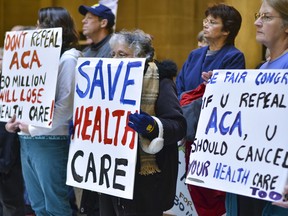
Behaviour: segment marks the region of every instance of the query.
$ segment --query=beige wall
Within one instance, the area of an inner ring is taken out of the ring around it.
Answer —
[[[236,45],[240,50],[244,52],[246,61],[246,64],[247,68],[254,68],[258,65],[257,64],[261,62],[262,52],[262,46],[258,43],[257,43],[255,39],[256,35],[256,30],[254,25],[254,21],[255,21],[254,15],[259,9],[261,5],[261,0],[247,0],[243,1],[235,0],[226,0],[227,4],[233,5],[234,7],[238,9],[242,16],[242,25],[238,36],[236,40]]]
[[[245,53],[247,68],[254,68],[261,60],[262,53],[261,46],[255,42],[254,14],[260,7],[261,0],[223,0],[135,0],[119,0],[117,23],[116,30],[124,28],[129,29],[140,28],[153,35],[158,59],[171,59],[175,61],[180,69],[191,50],[197,47],[197,41],[196,37],[198,33],[202,28],[202,20],[204,17],[204,12],[210,2],[224,2],[237,8],[240,12],[243,18],[242,27],[236,41],[236,46]],[[80,32],[82,25],[81,23],[82,17],[78,12],[78,5],[83,4],[90,5],[95,4],[98,0],[73,0],[69,1],[65,0],[0,0],[0,33],[3,37],[0,41],[0,46],[3,46],[4,32],[9,30],[15,25],[34,25],[36,22],[38,9],[42,7],[51,6],[62,6],[68,9],[76,21],[76,26]]]

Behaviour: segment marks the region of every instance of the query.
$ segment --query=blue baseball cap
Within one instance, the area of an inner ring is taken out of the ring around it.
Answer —
[[[78,11],[79,9],[80,14],[84,15],[88,12],[92,13],[94,15],[108,20],[108,27],[110,27],[114,26],[115,22],[115,16],[110,8],[104,5],[100,4],[96,4],[92,6],[91,7],[83,5],[79,6]]]

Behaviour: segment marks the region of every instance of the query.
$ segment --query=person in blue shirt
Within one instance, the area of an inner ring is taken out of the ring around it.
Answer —
[[[205,12],[206,17],[203,21],[203,29],[204,35],[209,45],[204,47],[193,50],[189,55],[178,75],[176,81],[178,96],[180,96],[183,92],[194,89],[204,81],[201,77],[202,71],[210,71],[216,69],[245,69],[245,61],[244,54],[234,46],[234,42],[241,26],[242,19],[240,13],[233,7],[223,4],[219,4],[208,8]]]
[[[263,0],[259,12],[255,14],[255,20],[254,24],[256,27],[256,40],[267,48],[270,52],[270,57],[259,69],[288,69],[288,0]],[[231,215],[242,216],[250,214],[252,209],[258,209],[258,212],[253,213],[253,215],[271,216],[288,216],[288,205],[287,196],[284,198],[283,202],[272,203],[272,202],[262,200],[260,201],[256,199],[247,197],[245,203],[241,202],[243,199],[243,197],[238,196],[238,203],[237,209],[232,209],[231,214],[227,215],[227,216]],[[286,186],[283,190],[283,194],[288,195],[288,187]],[[250,209],[247,213],[246,209]]]
[[[176,79],[177,90],[178,98],[181,99],[181,95],[185,92],[195,89],[204,81],[201,76],[203,72],[207,72],[216,69],[245,69],[245,61],[244,54],[235,47],[234,43],[242,22],[242,18],[239,12],[234,7],[223,4],[215,4],[207,9],[205,12],[205,18],[203,21],[203,28],[204,36],[208,43],[208,45],[194,50],[189,54],[188,58],[185,62]],[[225,192],[189,185],[188,188],[198,215],[205,216],[220,216],[226,213],[225,202],[226,193]],[[192,143],[186,142],[186,147]]]

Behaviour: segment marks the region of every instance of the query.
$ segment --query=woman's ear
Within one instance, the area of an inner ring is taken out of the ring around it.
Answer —
[[[285,33],[288,34],[288,26],[286,27],[285,28]]]
[[[223,33],[223,35],[228,36],[230,33],[230,31],[222,31]]]

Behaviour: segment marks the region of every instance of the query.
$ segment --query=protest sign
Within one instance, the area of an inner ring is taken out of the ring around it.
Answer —
[[[288,103],[287,95],[288,89],[288,70],[214,70],[213,74],[206,88],[202,104],[201,113],[197,129],[196,139],[192,145],[186,183],[219,190],[230,192],[264,200],[275,201],[281,201],[284,186],[287,182],[288,154],[288,142],[286,116],[288,116],[288,111],[287,107]]]
[[[194,216],[198,216],[198,215],[191,197],[187,186],[185,182],[186,174],[185,163],[186,165],[185,158],[185,146],[184,148],[185,143],[180,143],[180,144],[178,148],[179,152],[179,160],[178,169],[179,167],[178,173],[177,184],[176,193],[173,206],[169,211],[165,212],[169,215],[177,215]]]
[[[29,124],[37,126],[48,127],[52,127],[52,122],[57,79],[60,55],[62,43],[62,28],[52,28],[50,29],[44,29],[7,32],[5,36],[4,46],[3,65],[1,79],[0,104],[0,121],[7,121],[15,114],[17,119]]]
[[[74,134],[71,139],[67,169],[67,184],[73,186],[129,199],[133,198],[134,179],[135,173],[137,147],[138,135],[134,130],[127,126],[129,113],[139,112],[142,87],[143,73],[145,63],[145,59],[133,58],[122,59],[98,58],[79,58],[77,63],[76,74],[76,86],[75,88],[73,120],[74,124]]]

